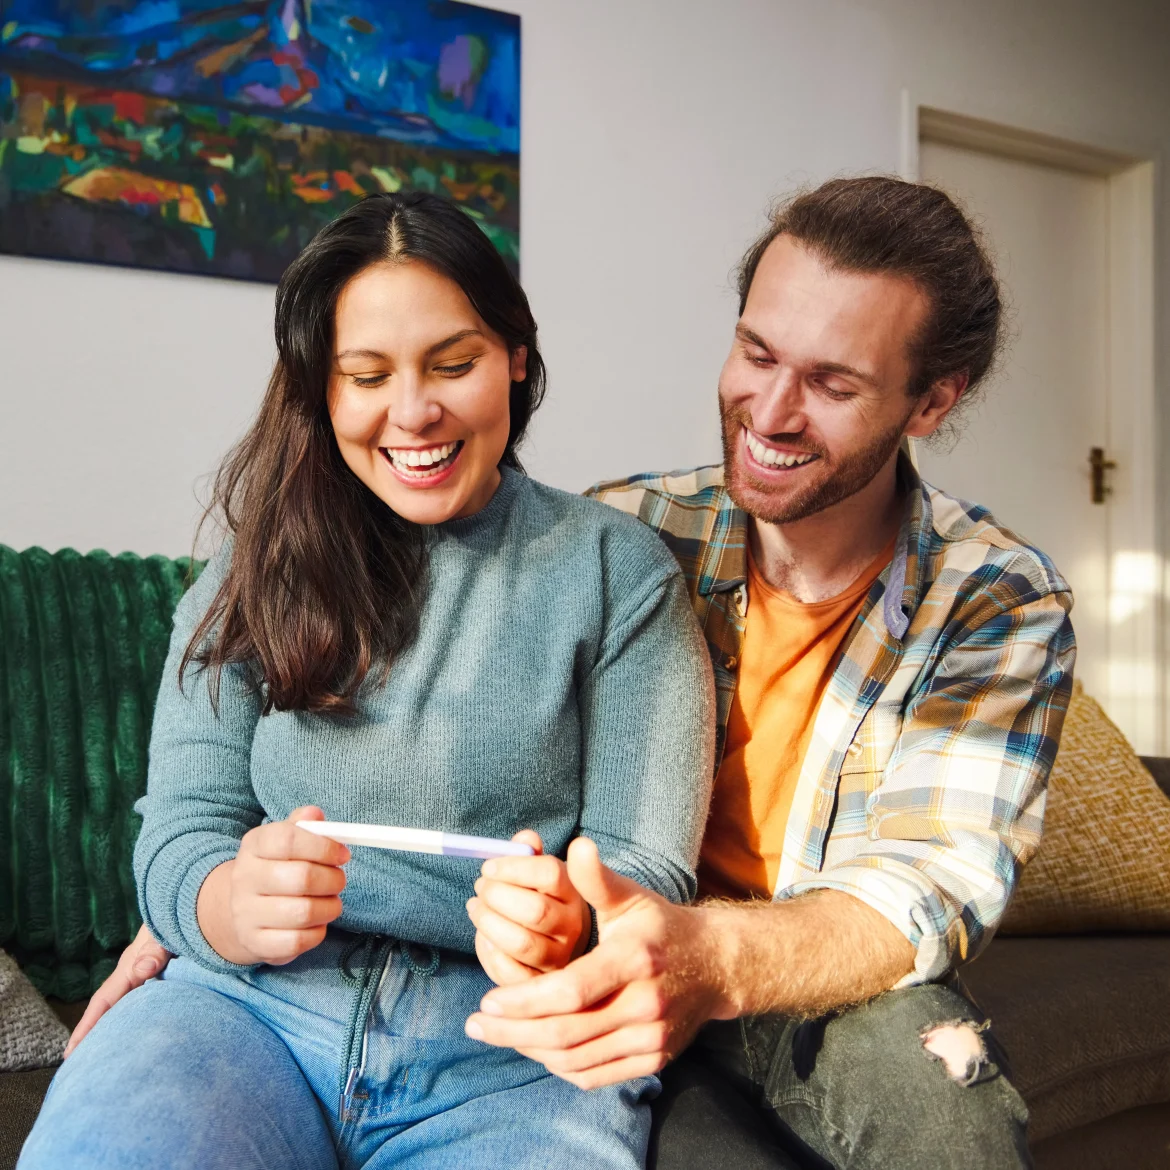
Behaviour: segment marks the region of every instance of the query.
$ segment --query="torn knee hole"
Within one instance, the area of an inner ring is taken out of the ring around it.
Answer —
[[[938,1025],[921,1034],[924,1051],[933,1059],[942,1063],[951,1079],[957,1083],[966,1086],[974,1083],[987,1060],[987,1050],[982,1034],[988,1026],[987,1022],[977,1024],[961,1020]]]

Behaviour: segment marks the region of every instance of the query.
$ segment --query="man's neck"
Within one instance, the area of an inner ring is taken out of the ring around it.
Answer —
[[[750,518],[749,533],[752,554],[758,571],[770,585],[786,592],[805,604],[831,599],[849,588],[893,539],[901,522],[902,508],[897,486],[895,455],[864,489],[824,510],[794,523],[773,524]]]

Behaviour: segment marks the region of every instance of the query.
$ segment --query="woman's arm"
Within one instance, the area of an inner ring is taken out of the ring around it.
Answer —
[[[171,953],[187,955],[218,969],[235,969],[209,944],[198,923],[197,900],[204,881],[215,868],[236,857],[243,836],[261,823],[265,814],[252,789],[250,767],[253,739],[262,708],[261,696],[241,666],[226,666],[219,679],[218,702],[213,705],[209,675],[192,664],[180,683],[179,666],[190,638],[215,597],[230,564],[230,547],[224,546],[176,609],[171,641],[154,714],[146,795],[135,806],[144,819],[133,857],[141,914],[152,935]]]
[[[629,584],[606,631],[594,665],[580,693],[583,752],[582,835],[593,839],[608,865],[673,902],[689,901],[695,890],[694,872],[712,784],[714,737],[714,694],[708,655],[679,577],[658,567]],[[509,858],[487,862],[467,908],[476,930],[476,951],[487,973],[499,984],[522,982],[540,972],[562,967],[582,951],[588,940],[587,906],[571,880],[572,866],[553,858]]]
[[[714,726],[714,686],[709,657],[680,576],[674,574],[631,591],[616,605],[596,662],[580,693],[583,743],[583,806],[580,832],[596,843],[603,862],[675,903],[690,901],[696,890],[695,870],[713,782]]]

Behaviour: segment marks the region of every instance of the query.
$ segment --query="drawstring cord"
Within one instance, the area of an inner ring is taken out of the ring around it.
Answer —
[[[405,964],[412,973],[422,976],[430,976],[437,973],[440,960],[439,952],[435,947],[423,944],[413,944],[405,942],[399,942],[400,950]],[[425,966],[416,961],[412,950],[415,945],[428,952],[428,960]]]
[[[340,955],[339,966],[342,981],[358,989],[351,1017],[339,1104],[339,1120],[345,1122],[350,1117],[350,1105],[362,1069],[364,1044],[369,1018],[392,950],[397,944],[405,967],[415,975],[428,977],[436,974],[440,964],[440,953],[435,947],[424,944],[416,944],[372,934],[356,935]],[[425,964],[414,956],[415,946],[427,956]]]

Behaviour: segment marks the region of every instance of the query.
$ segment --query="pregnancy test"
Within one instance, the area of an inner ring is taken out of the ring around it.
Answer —
[[[508,856],[532,856],[535,851],[531,845],[499,839],[436,831],[355,823],[302,820],[295,823],[301,828],[348,845],[358,845],[447,856],[487,859]]]

